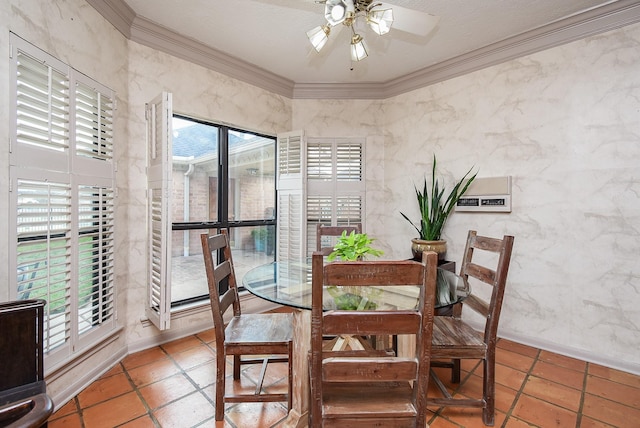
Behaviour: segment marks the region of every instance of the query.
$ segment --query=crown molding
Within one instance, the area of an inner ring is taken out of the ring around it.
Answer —
[[[123,0],[86,0],[88,4],[92,6],[97,11],[119,31],[128,39],[130,39],[131,35],[130,29],[136,16],[135,11],[128,6]]]
[[[384,85],[386,97],[390,97],[414,90],[511,60],[558,46],[635,23],[640,22],[640,3],[636,0],[618,1],[571,16],[465,54],[417,71],[394,80]]]
[[[196,64],[278,94],[292,98],[294,82],[235,57],[210,47],[198,41],[179,34],[144,18],[136,17],[131,26],[131,40]]]
[[[384,83],[364,83],[334,84],[296,83],[235,57],[205,45],[138,16],[123,0],[87,0],[87,2],[128,39],[232,77],[261,88],[292,99],[385,99],[456,77],[513,59],[635,23],[640,22],[640,3],[636,0],[618,0],[557,21],[465,54],[450,59]]]

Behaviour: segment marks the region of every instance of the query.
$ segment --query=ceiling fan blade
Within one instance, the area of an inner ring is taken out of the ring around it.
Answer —
[[[391,8],[393,11],[393,18],[392,31],[397,30],[406,32],[423,37],[427,36],[437,25],[440,19],[439,17],[428,13],[403,7],[390,3],[382,2],[381,6],[375,7],[376,10]]]

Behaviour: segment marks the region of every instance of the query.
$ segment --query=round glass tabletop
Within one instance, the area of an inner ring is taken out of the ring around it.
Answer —
[[[242,280],[244,288],[253,294],[266,300],[283,305],[303,309],[311,309],[311,265],[309,261],[280,261],[259,266],[246,273]],[[325,287],[324,309],[411,309],[416,307],[419,295],[419,289],[415,286],[371,287],[356,294],[350,292],[349,287],[330,287]],[[438,268],[438,280],[435,307],[439,309],[446,308],[465,299],[471,293],[468,285],[462,278],[450,271]]]

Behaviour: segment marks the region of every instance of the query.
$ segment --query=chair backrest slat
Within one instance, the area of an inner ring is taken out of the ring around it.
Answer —
[[[420,325],[421,317],[419,313],[415,311],[331,311],[326,313],[323,318],[323,330],[325,334],[330,335],[346,334],[359,335],[385,334],[386,335],[409,334],[415,334]]]
[[[219,309],[220,313],[224,315],[228,308],[232,306],[236,300],[236,294],[234,290],[233,289],[229,289],[222,295],[219,301]]]
[[[423,267],[418,263],[411,261],[405,260],[391,263],[382,261],[374,261],[336,262],[324,273],[325,283],[338,286],[367,286],[371,285],[386,286],[395,286],[418,285],[422,284]]]
[[[490,307],[488,303],[484,300],[477,297],[473,295],[469,295],[464,301],[464,305],[472,309],[481,315],[486,319],[490,313]]]
[[[380,381],[391,382],[403,380],[410,381],[416,380],[418,361],[414,358],[339,358],[328,358],[324,360],[322,365],[324,382],[354,382],[355,376],[359,377],[358,382],[371,381]]]
[[[492,284],[495,283],[496,275],[495,271],[486,267],[473,263],[468,263],[464,271],[467,275],[471,276],[480,280],[488,284]]]
[[[505,240],[491,237],[481,236],[475,235],[472,241],[472,246],[478,249],[491,252],[498,253],[501,251],[504,245],[504,241]]]
[[[316,251],[321,252],[323,256],[327,256],[333,251],[333,247],[322,247],[322,237],[325,236],[337,237],[341,236],[343,231],[346,231],[348,235],[352,232],[358,233],[362,233],[362,227],[360,223],[353,224],[346,226],[328,226],[318,222],[316,229]]]

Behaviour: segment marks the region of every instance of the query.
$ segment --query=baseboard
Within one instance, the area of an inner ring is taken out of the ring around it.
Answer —
[[[110,353],[109,357],[100,361],[92,362],[91,368],[82,372],[82,375],[73,377],[72,382],[54,395],[50,395],[54,405],[54,411],[58,410],[77,395],[89,385],[111,369],[123,359],[127,354],[127,349],[123,347],[114,353]],[[84,361],[91,357],[91,355],[99,352],[103,348],[98,348],[81,360],[77,360],[62,367],[51,376],[47,378],[47,382],[53,382],[76,368]],[[46,391],[50,394],[50,390]]]
[[[91,369],[84,372],[81,376],[75,377],[71,383],[51,397],[57,410],[112,368],[128,355],[137,352],[157,346],[213,328],[213,323],[210,317],[205,321],[196,324],[186,323],[188,327],[172,329],[158,333],[150,337],[128,343],[126,347],[122,348],[105,359],[92,364]],[[53,382],[73,370],[85,361],[97,353],[116,338],[118,334],[114,334],[109,340],[104,341],[101,345],[82,357],[54,370],[47,378],[47,382]],[[248,293],[241,293],[240,298],[244,313],[260,313],[276,308],[278,305],[259,298]],[[201,315],[205,313],[210,313],[210,307],[208,303],[176,311],[172,316],[172,320]],[[140,320],[146,328],[156,328],[146,319]],[[121,334],[121,328],[116,332]]]
[[[500,337],[518,343],[569,357],[615,369],[640,376],[640,364],[632,363],[618,359],[610,358],[591,352],[552,342],[539,339],[500,329],[498,335]],[[469,321],[470,325],[479,330],[481,329],[480,324]]]

